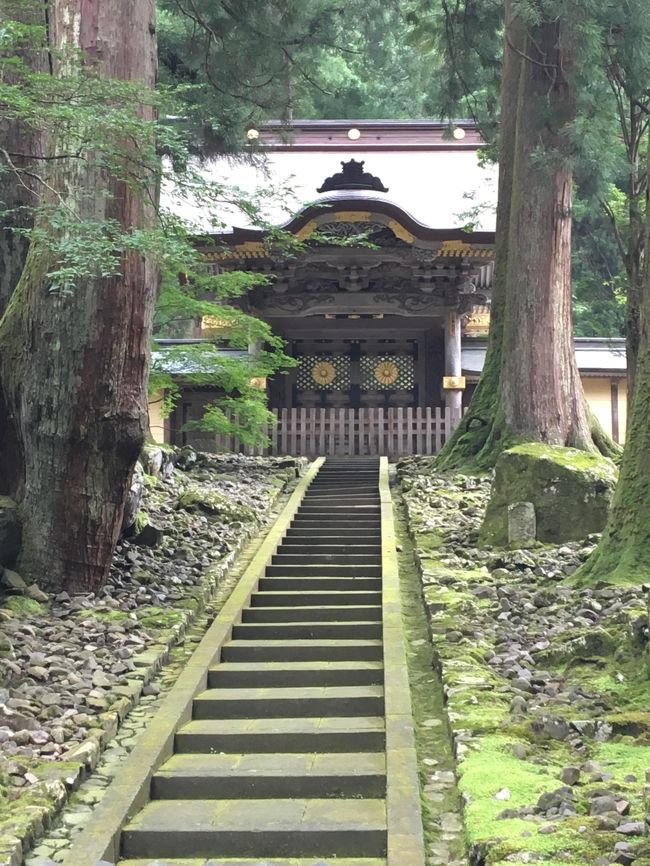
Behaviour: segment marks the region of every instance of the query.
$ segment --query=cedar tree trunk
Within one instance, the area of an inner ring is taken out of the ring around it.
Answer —
[[[440,455],[441,468],[454,468],[468,462],[480,467],[493,466],[500,452],[520,440],[597,450],[575,358],[571,301],[571,231],[572,177],[566,157],[567,146],[563,131],[575,111],[573,86],[564,74],[570,62],[571,47],[565,45],[559,22],[538,24],[529,32],[517,14],[514,1],[506,2],[506,40],[502,81],[500,177],[493,306],[495,318],[483,375],[458,433]],[[598,443],[607,449],[606,437],[597,429]]]
[[[138,250],[120,253],[120,277],[82,279],[68,292],[50,291],[51,253],[36,240],[31,245],[25,269],[0,326],[0,381],[8,414],[0,422],[12,434],[21,477],[0,492],[19,495],[23,519],[23,546],[18,569],[48,589],[96,590],[105,581],[120,530],[124,504],[134,466],[147,430],[147,389],[149,341],[158,279],[155,265]],[[77,48],[85,63],[104,78],[136,81],[153,89],[156,71],[155,0],[54,0],[49,6],[51,41],[56,49]],[[83,220],[116,220],[125,231],[151,226],[154,214],[146,190],[109,173],[89,152],[86,160],[57,160],[52,182]],[[153,118],[153,109],[142,106],[143,118]],[[132,156],[136,162],[138,144],[134,140]]]
[[[33,223],[33,212],[41,191],[32,174],[39,171],[38,158],[43,155],[43,145],[41,132],[14,119],[0,116],[0,165],[3,169],[0,187],[0,318],[3,313],[21,275],[26,259],[29,242],[22,230],[29,230]],[[36,9],[16,0],[0,0],[0,19],[5,18],[45,28],[45,5],[37,5]],[[12,54],[33,71],[47,72],[47,55],[44,45],[31,44],[19,47]],[[2,80],[8,84],[19,84],[21,76],[20,72],[13,73],[6,69]]]
[[[516,113],[503,107],[516,105],[521,63],[521,57],[510,49],[506,41],[505,45],[501,83],[501,102],[502,108],[499,128],[499,174],[495,245],[495,264],[492,291],[491,317],[486,358],[482,374],[474,393],[467,413],[451,438],[445,445],[438,458],[437,465],[441,470],[456,468],[475,461],[491,434],[496,413],[498,388],[501,365],[506,292],[510,215],[516,133]],[[506,5],[506,15],[511,14]]]
[[[650,262],[646,256],[642,292],[640,298],[640,320],[639,343],[635,382],[626,443],[622,458],[619,481],[606,528],[594,553],[577,574],[578,579],[593,581],[601,580],[637,584],[650,580]],[[646,249],[650,249],[650,210],[646,218]],[[650,169],[650,149],[647,162]]]

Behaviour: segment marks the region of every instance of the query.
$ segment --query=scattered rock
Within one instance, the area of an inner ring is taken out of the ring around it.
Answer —
[[[562,769],[560,776],[561,780],[564,784],[572,786],[576,785],[580,779],[581,772],[579,768],[574,766],[569,766]]]
[[[626,822],[618,825],[617,830],[620,833],[624,835],[636,836],[643,835],[645,831],[645,826],[643,822]]]
[[[8,590],[15,592],[19,592],[23,593],[28,589],[27,585],[21,576],[17,573],[7,568],[1,570],[1,576],[0,580],[3,586]]]
[[[164,530],[161,529],[151,524],[147,523],[133,538],[133,544],[140,546],[152,547],[154,548],[159,546],[162,544],[164,537]]]

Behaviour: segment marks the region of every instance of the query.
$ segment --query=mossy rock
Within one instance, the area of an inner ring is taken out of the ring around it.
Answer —
[[[179,497],[177,507],[190,511],[198,509],[219,517],[224,523],[245,522],[255,522],[257,518],[254,509],[246,505],[235,502],[218,491],[194,485],[188,487]]]
[[[619,647],[622,641],[622,637],[605,629],[596,627],[577,633],[565,640],[555,639],[548,648],[538,654],[539,663],[543,665],[559,666],[579,659],[606,658],[612,656]]]
[[[617,480],[617,469],[612,461],[598,454],[560,447],[531,443],[516,446],[503,452],[497,461],[491,495],[481,532],[481,544],[493,546],[508,546],[508,507],[517,502],[531,502],[535,508],[538,540],[545,543],[557,544],[571,540],[579,540],[604,528]]]

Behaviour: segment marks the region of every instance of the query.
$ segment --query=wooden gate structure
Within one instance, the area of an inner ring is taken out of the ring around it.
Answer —
[[[235,436],[216,435],[213,450],[217,453],[243,453],[251,455],[338,456],[387,456],[393,458],[417,454],[430,455],[436,454],[458,425],[460,418],[447,407],[397,407],[393,408],[285,408],[273,410],[275,425],[264,431],[269,440],[268,447],[243,445]]]

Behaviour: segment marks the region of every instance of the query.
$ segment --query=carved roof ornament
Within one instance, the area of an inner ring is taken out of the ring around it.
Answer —
[[[388,188],[384,187],[380,179],[372,174],[363,171],[365,161],[356,161],[353,157],[349,162],[341,161],[342,171],[327,178],[317,192],[320,193],[341,190],[364,190],[382,192],[388,192]]]

